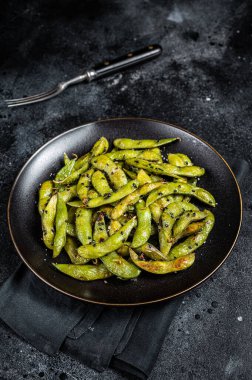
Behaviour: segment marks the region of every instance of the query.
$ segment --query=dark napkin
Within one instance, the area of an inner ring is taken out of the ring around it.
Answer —
[[[121,370],[141,379],[146,379],[150,373],[154,365],[169,326],[183,298],[177,298],[171,301],[156,304],[130,308],[106,307],[90,304],[73,299],[56,291],[42,282],[22,264],[0,288],[0,318],[19,335],[39,350],[51,355],[60,349],[78,360],[99,371],[103,371],[109,366]],[[229,160],[237,178],[240,183],[247,173],[249,168],[246,161],[239,159]]]

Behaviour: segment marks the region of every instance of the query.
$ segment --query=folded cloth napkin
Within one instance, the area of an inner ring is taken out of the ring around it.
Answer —
[[[39,350],[52,355],[60,349],[85,364],[99,371],[103,371],[109,366],[131,374],[135,378],[146,379],[152,370],[169,326],[182,300],[182,297],[166,302],[138,307],[106,307],[99,305],[90,304],[74,299],[58,292],[41,281],[22,264],[0,288],[0,318],[19,335]],[[230,162],[240,184],[248,171],[248,165],[246,161],[237,159]]]

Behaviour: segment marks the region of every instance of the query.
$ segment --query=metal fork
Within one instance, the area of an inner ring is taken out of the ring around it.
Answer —
[[[162,51],[161,46],[157,45],[150,45],[142,49],[134,52],[130,52],[126,55],[111,61],[110,60],[106,60],[80,75],[71,79],[67,81],[58,83],[56,87],[48,91],[40,93],[35,95],[17,99],[5,100],[8,107],[14,107],[19,106],[26,105],[47,100],[58,95],[64,91],[68,87],[85,81],[90,82],[96,79],[101,78],[110,74],[113,74],[136,64],[144,62],[156,57],[160,55]]]

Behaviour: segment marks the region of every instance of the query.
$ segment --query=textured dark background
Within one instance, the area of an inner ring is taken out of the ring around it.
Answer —
[[[197,134],[209,142],[226,158],[234,157],[245,158],[251,163],[252,124],[251,119],[251,67],[252,16],[251,1],[241,1],[135,0],[122,1],[40,0],[35,2],[11,0],[1,3],[0,28],[0,99],[29,95],[49,88],[62,79],[71,77],[107,57],[113,57],[149,43],[159,42],[164,48],[163,55],[157,60],[132,70],[86,85],[75,86],[60,96],[47,102],[15,109],[7,109],[1,100],[0,109],[0,145],[1,219],[0,282],[4,281],[20,262],[12,246],[6,224],[6,205],[11,186],[19,170],[28,158],[43,144],[56,135],[80,124],[102,118],[121,116],[138,116],[151,117],[175,123]],[[249,177],[244,184],[244,221],[239,240],[231,256],[219,271],[205,284],[187,295],[170,328],[150,379],[207,379],[251,379],[252,366],[251,349],[252,336],[251,309],[251,260],[252,206],[250,197],[252,186]],[[124,379],[128,378],[111,370],[100,374],[60,353],[53,357],[49,357],[37,351],[15,335],[7,326],[0,322],[0,379],[69,379],[73,380],[110,379]]]

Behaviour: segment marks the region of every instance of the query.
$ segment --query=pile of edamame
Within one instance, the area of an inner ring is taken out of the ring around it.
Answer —
[[[170,154],[164,160],[160,146],[172,143],[179,144],[179,138],[170,138],[158,140],[134,140],[122,137],[113,141],[113,148],[109,152],[109,141],[103,136],[93,145],[92,150],[78,158],[75,154],[71,159],[64,153],[64,165],[52,180],[44,181],[39,190],[39,211],[42,221],[43,241],[47,248],[51,250],[54,260],[64,250],[72,263],[53,263],[54,267],[63,273],[79,280],[88,281],[103,279],[113,276],[126,280],[138,277],[143,270],[155,274],[164,274],[181,271],[190,267],[195,262],[195,252],[206,240],[214,225],[214,214],[208,209],[200,210],[190,199],[196,199],[209,206],[214,207],[216,202],[213,196],[206,190],[197,186],[197,179],[205,173],[205,169],[194,165],[189,157],[181,153]],[[152,243],[158,240],[158,248]]]

